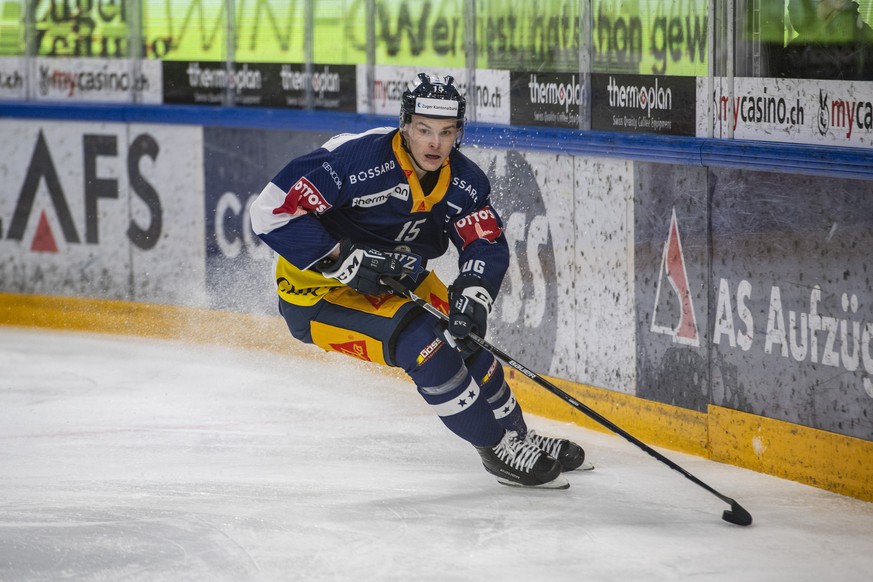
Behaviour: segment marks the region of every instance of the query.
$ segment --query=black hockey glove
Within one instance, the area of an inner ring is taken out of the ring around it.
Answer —
[[[460,276],[449,288],[449,313],[448,330],[459,350],[466,359],[481,347],[468,336],[472,333],[484,339],[487,329],[487,319],[493,303],[493,299],[482,283],[480,278],[473,276]]]
[[[334,278],[363,294],[372,295],[379,295],[392,292],[390,288],[380,282],[382,276],[399,277],[410,272],[410,268],[404,258],[416,259],[420,262],[420,258],[415,255],[408,255],[377,250],[366,245],[357,245],[346,239],[340,246],[340,256],[334,261],[327,264],[319,264],[315,266],[326,277]]]

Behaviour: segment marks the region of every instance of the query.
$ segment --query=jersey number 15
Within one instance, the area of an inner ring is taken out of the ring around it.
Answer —
[[[420,226],[428,219],[418,219],[420,220],[406,222],[398,235],[394,240],[398,242],[408,242],[413,241],[420,235]]]

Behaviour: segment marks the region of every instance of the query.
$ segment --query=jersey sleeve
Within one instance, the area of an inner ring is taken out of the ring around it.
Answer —
[[[496,209],[491,206],[490,197],[490,186],[486,176],[477,168],[472,178],[477,194],[454,218],[450,227],[450,237],[458,252],[459,277],[474,276],[480,278],[492,297],[496,297],[509,264],[509,247],[503,229],[503,222]]]
[[[253,230],[266,244],[296,267],[306,269],[329,253],[337,243],[320,222],[319,217],[333,207],[342,203],[341,184],[337,158],[329,151],[322,148],[291,161],[266,185],[252,205],[250,213]]]

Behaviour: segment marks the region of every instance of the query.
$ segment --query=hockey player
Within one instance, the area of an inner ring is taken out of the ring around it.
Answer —
[[[470,332],[485,337],[488,316],[510,260],[501,218],[489,202],[490,183],[481,169],[459,151],[465,120],[465,100],[453,84],[453,78],[420,73],[403,94],[398,128],[380,127],[358,134],[338,134],[315,151],[290,161],[264,188],[250,210],[255,233],[279,255],[275,269],[280,311],[295,339],[362,359],[403,369],[448,429],[477,448],[485,469],[507,485],[563,489],[570,485],[560,473],[578,468],[585,458],[582,448],[568,440],[541,436],[527,429],[521,410],[495,357],[468,338]],[[434,273],[423,269],[427,261],[443,255],[451,242],[459,252],[459,274],[448,289]],[[390,276],[448,313],[448,324],[440,322],[407,299],[391,293],[382,278]]]

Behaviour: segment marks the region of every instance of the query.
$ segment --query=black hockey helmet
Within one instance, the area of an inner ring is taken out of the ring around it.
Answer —
[[[402,95],[400,117],[400,128],[410,122],[412,114],[430,118],[442,119],[451,118],[456,119],[458,128],[463,130],[466,107],[466,100],[457,89],[454,84],[454,76],[442,76],[419,73],[415,80],[411,81]]]

